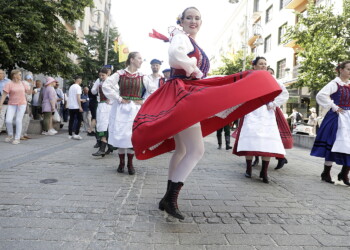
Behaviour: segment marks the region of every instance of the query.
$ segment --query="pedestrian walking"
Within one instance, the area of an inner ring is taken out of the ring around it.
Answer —
[[[330,183],[334,183],[331,176],[331,170],[333,162],[342,166],[341,172],[338,175],[338,180],[349,186],[350,186],[349,178],[348,176],[350,168],[350,96],[350,61],[344,61],[338,65],[336,69],[338,76],[321,89],[316,96],[317,103],[325,108],[329,108],[329,110],[322,122],[317,134],[311,153],[312,156],[320,157],[325,159],[324,169],[321,175],[321,180]]]
[[[133,121],[141,106],[144,102],[144,97],[153,93],[156,89],[147,81],[143,81],[144,75],[139,70],[143,61],[140,52],[130,52],[126,64],[127,68],[123,70],[119,70],[111,76],[106,79],[102,86],[103,94],[109,99],[113,101],[113,103],[110,114],[108,129],[108,142],[114,147],[118,147],[119,163],[117,171],[121,174],[124,170],[125,164],[125,155],[127,155],[128,162],[127,163],[128,173],[131,175],[135,174],[133,163],[134,154],[133,145],[131,141]]]
[[[277,122],[278,117],[275,116],[281,115],[283,116],[282,112],[278,112],[277,108],[287,101],[289,97],[288,91],[286,89],[283,84],[278,84],[283,91],[273,100],[244,116],[244,118],[240,120],[240,124],[238,130],[233,152],[236,155],[241,156],[245,156],[246,160],[246,170],[245,175],[248,179],[252,177],[252,161],[254,156],[262,156],[262,167],[259,175],[262,179],[264,183],[269,183],[268,176],[268,168],[270,161],[270,157],[284,158],[285,152],[284,146],[282,142],[281,136]],[[267,71],[266,60],[264,57],[256,57],[253,61],[253,67],[255,71]]]
[[[281,91],[276,82],[267,72],[244,72],[229,76],[204,79],[209,69],[209,60],[205,53],[197,44],[196,37],[202,23],[201,15],[197,8],[189,7],[183,11],[178,21],[182,29],[173,29],[170,34],[169,63],[171,70],[171,79],[150,96],[141,108],[135,119],[133,129],[133,144],[137,158],[143,160],[174,150],[169,166],[167,191],[159,203],[159,209],[164,210],[170,215],[183,220],[185,216],[180,212],[177,202],[179,194],[187,178],[204,154],[204,145],[202,137],[208,135],[274,98]],[[260,84],[260,88],[253,87],[253,83]],[[249,92],[250,88],[254,91]]]
[[[74,80],[75,80],[74,84],[71,85],[69,89],[68,99],[69,119],[69,137],[67,138],[72,139],[81,140],[82,138],[79,134],[82,120],[83,120],[82,116],[83,108],[82,110],[81,100],[80,95],[81,97],[82,91],[80,86],[82,82],[82,78],[80,76],[76,76]],[[75,118],[77,121],[75,128],[74,135],[73,134],[73,127]]]
[[[26,94],[32,94],[32,89],[21,80],[21,71],[16,69],[11,71],[11,81],[5,84],[1,98],[0,103],[0,111],[5,100],[8,94],[9,96],[6,118],[6,126],[8,135],[5,139],[6,142],[11,142],[15,145],[20,143],[20,139],[22,130],[22,120],[27,107]],[[16,129],[15,138],[13,131],[13,119],[16,114]]]
[[[230,131],[230,125],[229,125],[224,126],[224,127],[217,130],[216,134],[218,142],[218,149],[221,149],[222,147],[222,132],[224,131],[225,140],[226,150],[232,149],[232,147],[230,145],[230,136],[231,138]]]

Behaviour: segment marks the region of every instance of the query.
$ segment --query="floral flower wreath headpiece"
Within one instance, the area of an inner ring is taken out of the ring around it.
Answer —
[[[181,20],[182,16],[181,14],[179,15],[178,16],[176,20],[176,22],[179,26],[181,24]]]

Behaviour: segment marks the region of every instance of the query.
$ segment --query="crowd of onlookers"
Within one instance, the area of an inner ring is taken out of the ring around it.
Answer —
[[[78,131],[80,130],[79,121],[82,121],[82,129],[90,136],[95,136],[94,127],[96,118],[91,116],[90,108],[94,108],[93,104],[96,97],[91,94],[89,87],[80,88],[83,79],[79,76],[75,77],[74,83],[66,93],[63,92],[58,81],[52,77],[48,77],[43,81],[38,79],[34,81],[34,77],[32,73],[27,74],[23,77],[21,71],[16,69],[11,71],[8,77],[3,69],[0,69],[0,132],[7,131],[7,136],[4,141],[14,144],[19,144],[21,140],[27,140],[32,138],[27,134],[29,126],[31,120],[41,120],[42,135],[52,136],[58,133],[58,128],[62,128],[67,120],[71,117],[69,125],[70,138],[77,139],[82,139]],[[72,130],[76,133],[72,137]]]

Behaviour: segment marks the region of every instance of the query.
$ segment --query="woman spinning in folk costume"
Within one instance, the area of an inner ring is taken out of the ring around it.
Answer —
[[[289,127],[279,107],[288,100],[289,94],[283,84],[279,84],[282,89],[282,91],[276,98],[248,114],[242,119],[241,119],[237,134],[237,138],[234,146],[233,153],[239,156],[245,156],[247,165],[245,176],[250,179],[252,175],[252,160],[254,156],[262,156],[262,167],[260,175],[264,183],[269,183],[267,173],[270,160],[270,157],[284,158],[285,150],[283,142],[281,137],[284,137],[284,133],[280,131],[278,124],[284,124],[284,131],[290,134]],[[257,57],[253,62],[253,67],[256,72],[267,71],[266,63],[266,59],[262,57]],[[292,140],[290,135],[290,143],[292,147]]]
[[[138,71],[143,61],[139,52],[130,52],[126,64],[127,68],[123,70],[119,70],[111,76],[105,80],[102,86],[103,94],[109,99],[113,101],[113,104],[110,113],[108,131],[108,143],[114,147],[118,147],[118,152],[120,161],[117,171],[120,173],[124,172],[125,162],[125,155],[127,154],[128,163],[127,161],[128,174],[132,175],[136,173],[133,164],[134,151],[131,139],[133,122],[136,115],[144,101],[143,97],[147,94],[151,94],[155,91],[157,86],[154,86],[143,80],[143,74]]]
[[[332,167],[333,162],[342,166],[341,172],[338,175],[338,180],[349,186],[350,186],[349,178],[348,176],[350,168],[350,79],[350,61],[344,61],[338,65],[336,69],[338,76],[320,90],[316,97],[318,104],[325,108],[330,108],[330,109],[323,120],[317,134],[311,153],[312,156],[325,158],[324,169],[321,175],[321,179],[326,182],[334,184],[333,183],[330,172]]]
[[[271,75],[266,71],[248,71],[229,76],[198,80],[206,77],[209,67],[209,60],[205,53],[197,44],[195,40],[202,23],[201,15],[197,8],[191,7],[184,10],[178,22],[183,30],[175,29],[170,34],[169,61],[171,68],[171,79],[150,96],[141,108],[134,121],[132,141],[137,159],[145,160],[175,149],[170,161],[169,167],[167,191],[159,204],[159,209],[164,210],[169,214],[183,220],[184,216],[179,210],[177,203],[179,193],[185,181],[204,153],[204,145],[202,137],[211,133],[264,104],[270,101],[282,91]]]

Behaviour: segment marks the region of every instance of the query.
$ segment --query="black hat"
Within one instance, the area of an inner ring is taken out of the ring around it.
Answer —
[[[163,73],[170,72],[172,70],[168,68],[166,69],[165,69],[161,72]]]

